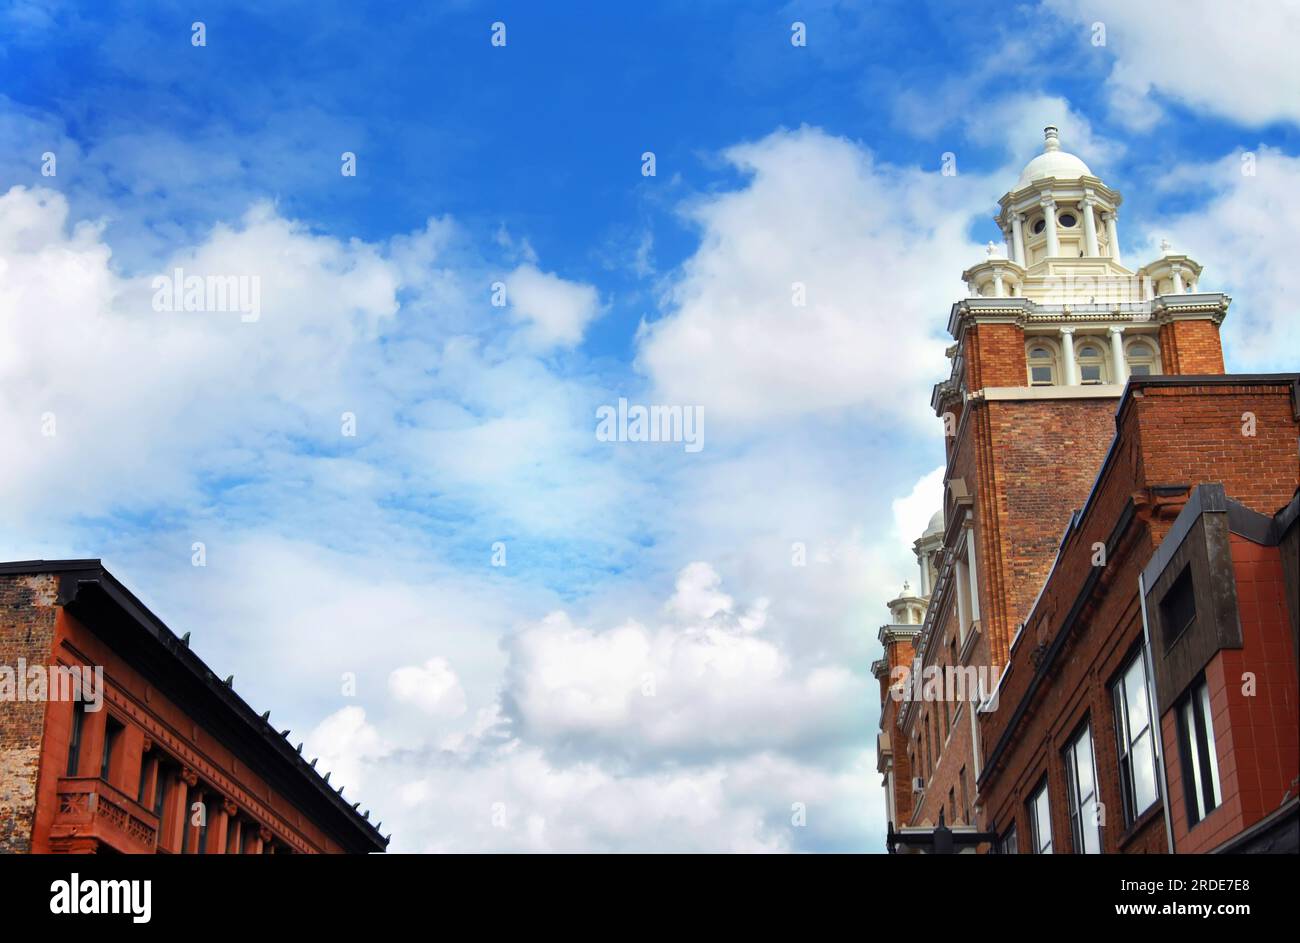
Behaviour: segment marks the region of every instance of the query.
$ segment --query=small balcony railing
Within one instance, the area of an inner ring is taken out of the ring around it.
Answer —
[[[158,818],[124,793],[97,777],[65,777],[58,781],[58,806],[51,832],[51,844],[55,849],[84,850],[92,840],[121,853],[155,853],[157,849]]]

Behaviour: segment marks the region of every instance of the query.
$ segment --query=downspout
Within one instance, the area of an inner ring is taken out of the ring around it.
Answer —
[[[1145,573],[1140,573],[1138,578],[1139,598],[1143,627],[1143,655],[1146,670],[1147,690],[1152,726],[1153,745],[1161,776],[1163,817],[1166,829],[1168,854],[1176,854],[1170,803],[1167,769],[1164,761],[1162,717],[1158,712],[1158,703],[1154,686],[1153,655],[1146,603]]]

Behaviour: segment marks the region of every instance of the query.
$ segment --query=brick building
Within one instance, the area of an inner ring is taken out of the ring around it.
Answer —
[[[951,308],[950,376],[935,387],[932,404],[945,426],[947,462],[940,538],[927,544],[921,562],[924,616],[910,631],[882,628],[880,764],[890,818],[890,851],[929,850],[938,829],[962,851],[1199,851],[1296,846],[1300,696],[1297,667],[1300,565],[1296,563],[1300,424],[1297,375],[1225,376],[1218,331],[1231,299],[1199,288],[1200,265],[1163,245],[1161,258],[1132,271],[1120,261],[1117,193],[1059,147],[1055,128],[1047,128],[1045,148],[999,203],[1006,248],[964,273],[969,295]]]
[[[0,853],[198,853],[219,854],[360,853],[383,851],[389,842],[363,812],[288,741],[289,731],[277,731],[234,692],[232,677],[222,680],[189,648],[188,637],[177,637],[96,560],[0,563]]]

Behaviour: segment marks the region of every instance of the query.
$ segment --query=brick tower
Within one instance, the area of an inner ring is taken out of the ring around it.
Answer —
[[[1231,301],[1221,292],[1199,290],[1200,264],[1163,244],[1161,257],[1134,270],[1121,262],[1118,209],[1123,197],[1091,172],[1081,159],[1060,149],[1057,128],[1047,127],[1044,147],[1000,201],[996,221],[1004,235],[1004,251],[990,242],[985,260],[963,272],[968,294],[952,306],[949,318],[951,375],[934,387],[931,404],[944,424],[947,462],[941,536],[932,555],[934,567],[923,624],[912,634],[913,668],[982,672],[991,688],[1005,664],[1014,637],[1044,584],[1074,510],[1084,505],[1114,436],[1116,407],[1130,377],[1224,373],[1219,328]],[[890,797],[891,824],[901,837],[912,831],[918,845],[938,822],[978,835],[979,725],[969,700],[913,698],[887,711],[893,765],[911,772],[910,803]]]

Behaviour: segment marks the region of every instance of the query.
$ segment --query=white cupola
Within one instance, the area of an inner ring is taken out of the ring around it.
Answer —
[[[1028,274],[1038,274],[1050,269],[1051,274],[1067,274],[1081,266],[1096,273],[1099,260],[1107,260],[1104,269],[1128,273],[1121,267],[1118,240],[1118,209],[1123,197],[1103,183],[1080,158],[1061,149],[1058,129],[1050,125],[1044,129],[1044,150],[1026,165],[1013,188],[1000,201],[1001,211],[995,219],[1005,237],[1008,258]],[[1002,273],[1006,279],[1014,278],[1014,271]]]

